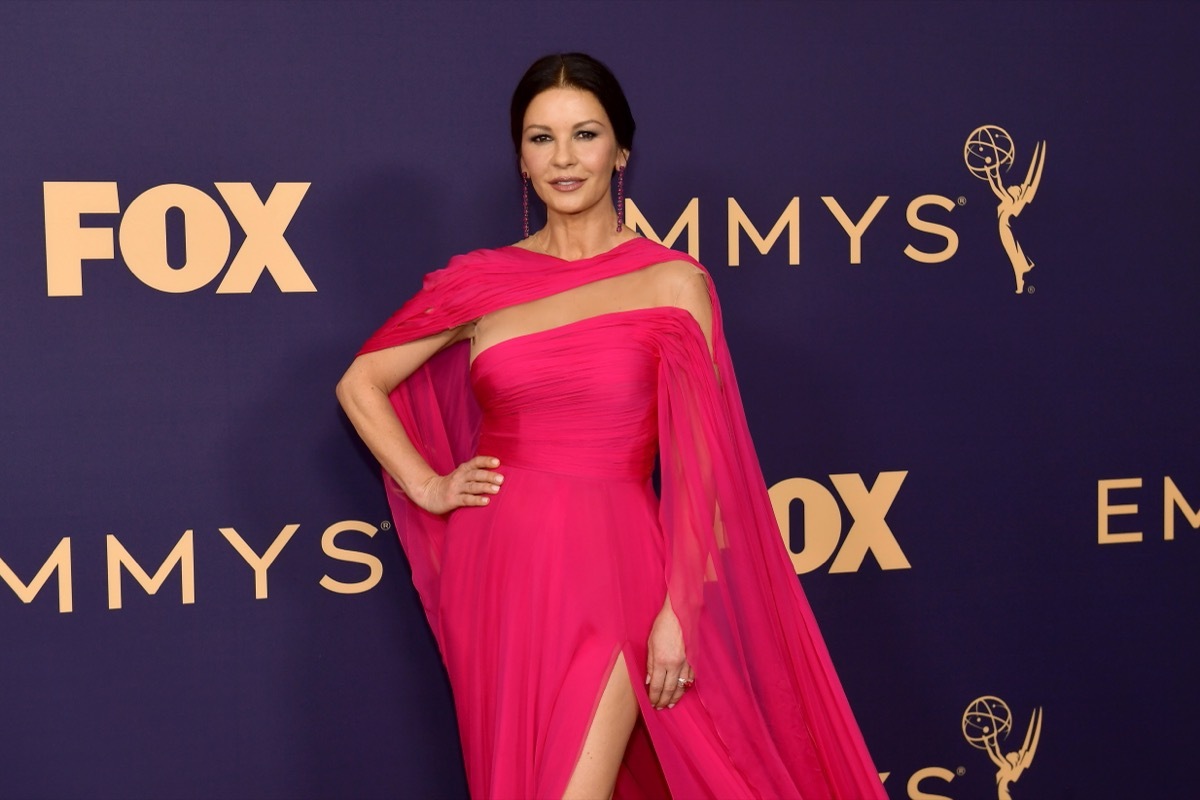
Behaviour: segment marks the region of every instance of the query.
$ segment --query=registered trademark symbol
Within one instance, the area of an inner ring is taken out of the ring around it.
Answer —
[[[956,775],[960,777],[966,774],[966,767],[958,766],[955,771]]]
[[[391,529],[392,524],[389,520],[385,520],[380,523],[380,529],[385,531]]]
[[[967,202],[966,196],[959,196],[957,199],[958,206],[965,206]]]
[[[1025,293],[1033,295],[1036,291],[1036,287],[1032,285],[1027,285],[1025,288]]]

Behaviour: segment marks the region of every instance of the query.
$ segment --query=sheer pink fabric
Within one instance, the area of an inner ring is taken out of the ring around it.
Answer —
[[[437,518],[410,504],[392,481],[384,477],[398,531],[453,685],[471,792],[476,797],[558,797],[570,775],[613,660],[623,654],[641,704],[643,721],[629,747],[618,786],[617,797],[789,797],[857,800],[886,797],[783,546],[747,429],[712,284],[713,356],[699,327],[688,312],[667,306],[606,314],[496,344],[469,365],[466,342],[442,351],[394,391],[392,404],[418,450],[443,474],[478,452],[500,457],[506,483],[492,505]],[[591,259],[569,262],[512,247],[468,253],[427,277],[423,288],[368,341],[361,352],[375,351],[446,330],[491,312],[664,262],[691,258],[638,238]],[[698,685],[672,710],[653,711],[641,690],[649,627],[667,591],[680,618]],[[657,452],[661,470],[661,498],[655,498],[648,479]]]

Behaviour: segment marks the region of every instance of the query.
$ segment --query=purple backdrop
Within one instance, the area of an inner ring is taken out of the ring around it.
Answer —
[[[1013,798],[1185,797],[1195,779],[1182,748],[1200,706],[1188,640],[1198,602],[1200,273],[1190,245],[1199,169],[1187,149],[1200,118],[1190,90],[1200,64],[1195,6],[1163,3],[12,3],[0,5],[2,270],[4,501],[0,514],[0,701],[0,796],[19,798],[186,798],[463,797],[448,688],[394,540],[374,465],[338,411],[331,388],[361,341],[450,254],[519,237],[519,193],[505,121],[509,92],[528,62],[547,51],[583,49],[607,61],[623,80],[639,123],[628,188],[640,229],[694,248],[715,276],[762,465],[852,702],[892,798],[995,799],[997,769],[987,750],[1037,755],[1012,786]],[[1036,266],[1018,295],[1010,259],[1017,246]],[[999,207],[1019,210],[1005,245]]]

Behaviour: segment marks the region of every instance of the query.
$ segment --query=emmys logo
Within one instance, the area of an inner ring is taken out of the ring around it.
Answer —
[[[196,602],[194,529],[187,529],[152,574],[143,564],[147,556],[143,552],[137,557],[112,533],[107,534],[105,563],[108,583],[108,609],[121,609],[124,604],[124,587],[130,578],[148,595],[156,595],[173,573],[178,573],[180,580],[180,603],[187,606]],[[379,530],[390,530],[393,524],[386,519],[377,526],[358,520],[341,520],[326,527],[320,537],[322,554],[335,561],[357,564],[367,567],[368,574],[353,582],[344,582],[326,573],[316,582],[325,590],[340,594],[358,594],[374,588],[382,578],[383,563],[377,556],[365,550],[344,547],[344,534],[363,534],[372,539]],[[70,613],[74,610],[72,541],[70,537],[63,537],[28,583],[0,556],[0,582],[6,583],[24,604],[31,604],[51,578],[57,576],[58,613]],[[263,535],[254,535],[249,538],[258,545],[258,550],[233,527],[220,527],[218,531],[252,570],[255,599],[268,599],[268,571],[300,528],[300,523],[286,524],[268,545]]]
[[[963,735],[969,744],[978,749],[986,751],[990,759],[997,768],[996,781],[998,800],[1013,800],[1008,787],[1020,778],[1026,768],[1031,765],[1040,737],[1043,711],[1039,708],[1034,711],[1021,748],[1015,752],[1002,753],[1001,738],[1006,739],[1012,730],[1013,722],[1012,712],[1003,700],[994,696],[983,696],[971,702],[964,712],[962,720]]]
[[[1141,519],[1139,502],[1114,502],[1118,499],[1144,502],[1140,494],[1131,497],[1128,492],[1134,490],[1143,490],[1143,477],[1131,477],[1101,480],[1097,482],[1098,494],[1098,543],[1102,545],[1126,543],[1139,543],[1143,541],[1144,535],[1142,530],[1113,530],[1112,517],[1131,516],[1139,519],[1139,529],[1147,520]],[[1162,509],[1162,540],[1174,541],[1177,517],[1181,514],[1193,529],[1200,530],[1200,506],[1194,509],[1171,476],[1164,476],[1162,483],[1161,503],[1157,503],[1157,493],[1154,507]],[[1128,520],[1124,526],[1118,523],[1118,527],[1133,527],[1135,523]],[[1114,491],[1122,492],[1120,499],[1112,496]]]
[[[996,125],[984,125],[976,129],[968,136],[964,148],[964,158],[967,167],[974,176],[987,182],[999,201],[997,208],[999,237],[1012,265],[1018,295],[1025,291],[1025,276],[1034,266],[1034,262],[1026,256],[1011,230],[1011,222],[1034,198],[1043,172],[1046,144],[1043,140],[1036,145],[1025,179],[1021,184],[1005,186],[1001,174],[1002,167],[1007,174],[1015,162],[1015,146],[1008,132]]]

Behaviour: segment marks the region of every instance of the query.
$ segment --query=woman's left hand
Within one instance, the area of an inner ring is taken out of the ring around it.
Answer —
[[[651,704],[657,709],[671,708],[682,698],[686,690],[685,684],[694,681],[694,674],[686,659],[681,624],[672,609],[668,598],[662,610],[656,618],[648,640],[647,674],[646,679]]]

